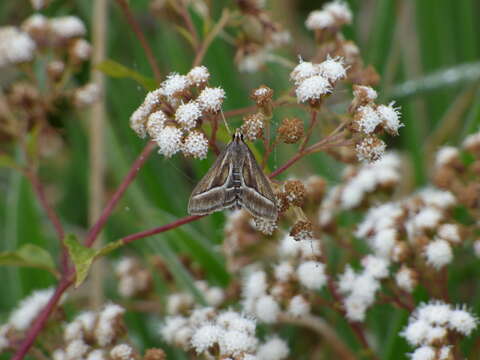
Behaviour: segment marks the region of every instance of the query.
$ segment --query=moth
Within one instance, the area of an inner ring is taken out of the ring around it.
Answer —
[[[204,215],[230,208],[244,208],[256,217],[268,220],[276,220],[278,212],[274,193],[267,178],[256,161],[251,151],[243,139],[243,135],[238,131],[232,136],[232,140],[221,153],[209,170],[193,190],[188,203],[188,214],[193,215]]]

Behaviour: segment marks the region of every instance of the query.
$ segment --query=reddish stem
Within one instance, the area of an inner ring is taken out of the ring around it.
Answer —
[[[92,246],[97,237],[120,199],[131,183],[135,178],[141,168],[147,160],[155,147],[155,143],[151,140],[145,147],[141,153],[133,163],[128,173],[107,204],[98,220],[92,227],[88,233],[85,240],[84,245],[88,247]]]
[[[153,71],[156,81],[160,82],[162,77],[158,66],[156,62],[155,57],[151,48],[145,37],[145,36],[139,24],[135,18],[126,0],[116,0],[116,1],[122,10],[127,21],[130,26],[140,42],[140,43],[144,50],[148,61]]]

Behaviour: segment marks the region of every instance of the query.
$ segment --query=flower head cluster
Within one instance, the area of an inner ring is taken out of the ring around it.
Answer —
[[[207,86],[210,75],[205,65],[193,68],[186,76],[175,73],[169,75],[159,88],[147,94],[144,101],[136,111],[130,116],[130,127],[143,139],[147,134],[158,144],[159,152],[166,157],[170,157],[181,151],[184,155],[200,159],[204,159],[207,155],[209,142],[205,135],[196,129],[201,121],[217,114],[221,109],[225,96],[224,90],[219,87],[213,88]],[[196,98],[191,97],[196,92]]]
[[[4,27],[0,27],[0,68],[7,66],[31,61],[34,58],[36,47],[35,43],[28,34],[12,26],[8,26]]]
[[[189,293],[185,292],[171,293],[167,298],[166,309],[168,314],[173,315],[186,314],[193,310],[196,306],[193,296]],[[196,289],[202,293],[208,305],[212,307],[218,307],[225,301],[225,294],[222,288],[215,286],[211,286],[205,281],[199,280],[195,282]]]
[[[152,278],[150,273],[147,269],[143,268],[135,258],[129,257],[123,257],[116,265],[115,272],[119,280],[118,283],[118,292],[125,297],[132,297],[144,294],[150,290],[152,286]]]
[[[347,3],[340,0],[336,0],[326,3],[321,10],[316,10],[310,13],[305,23],[306,27],[311,30],[324,30],[330,28],[337,28],[342,26],[346,24],[351,24],[353,16],[350,9]]]
[[[309,102],[311,105],[318,104],[322,98],[331,93],[332,89],[338,81],[346,77],[346,69],[342,58],[328,58],[320,64],[316,64],[309,62],[301,61],[293,70],[290,75],[290,79],[294,82],[296,90],[296,95],[299,102]]]
[[[478,327],[478,320],[472,313],[462,306],[455,306],[439,301],[429,301],[431,302],[421,304],[410,316],[408,325],[404,329],[401,335],[416,349],[412,355],[412,359],[425,359],[429,358],[419,356],[427,353],[432,354],[431,359],[449,359],[451,354],[451,346],[449,343],[452,334],[456,334],[464,336],[468,336]],[[442,354],[445,357],[435,357]]]

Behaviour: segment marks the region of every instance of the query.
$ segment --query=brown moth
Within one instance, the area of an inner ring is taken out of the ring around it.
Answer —
[[[193,215],[204,215],[233,207],[244,208],[254,216],[268,220],[275,220],[277,216],[277,209],[275,197],[268,180],[261,169],[249,148],[243,140],[243,135],[238,131],[233,135],[232,140],[218,157],[210,169],[193,190],[188,203],[188,214]]]

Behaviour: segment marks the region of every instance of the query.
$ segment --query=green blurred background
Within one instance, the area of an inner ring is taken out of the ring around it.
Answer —
[[[366,63],[374,65],[383,80],[378,88],[381,103],[396,100],[402,109],[402,119],[405,124],[397,138],[389,140],[389,147],[404,152],[412,171],[405,174],[405,182],[412,188],[428,183],[428,167],[432,152],[442,144],[457,145],[466,134],[478,130],[480,120],[480,41],[480,2],[476,0],[349,0],[354,16],[354,24],[345,28],[344,35],[358,44]],[[106,227],[104,241],[108,242],[128,234],[164,224],[186,215],[186,204],[191,189],[212,162],[212,156],[203,161],[188,161],[179,156],[169,160],[154,154],[121,201]],[[65,146],[58,156],[45,162],[39,172],[56,200],[56,207],[68,231],[83,236],[88,222],[88,112],[78,114],[69,113],[63,132]],[[172,271],[180,288],[193,289],[192,279],[174,253],[187,254],[201,264],[210,283],[226,286],[229,278],[217,247],[222,243],[224,215],[216,214],[173,231],[141,241],[114,253],[112,257],[134,252],[142,254],[160,253]],[[0,169],[0,250],[12,250],[25,243],[34,243],[57,253],[58,244],[50,225],[40,210],[27,181],[17,172]],[[107,187],[112,192],[145,144],[128,127],[129,116],[143,100],[146,91],[132,80],[108,78],[106,96],[108,121],[106,141]],[[208,52],[204,62],[212,74],[211,83],[223,87],[227,94],[224,111],[250,105],[249,90],[266,83],[279,95],[289,88],[288,69],[277,64],[269,64],[265,71],[249,74],[238,73],[233,64],[234,48],[217,38]],[[129,1],[135,15],[145,32],[164,75],[172,71],[187,73],[193,57],[188,45],[169,23],[159,21],[150,13],[148,0]],[[114,1],[110,1],[108,21],[108,40],[107,57],[150,77],[152,73],[141,47]],[[270,0],[269,4],[275,20],[283,23],[296,39],[295,49],[282,53],[293,61],[300,52],[306,60],[315,52],[312,36],[302,24],[309,12],[322,6],[323,1]],[[382,359],[401,359],[409,349],[398,333],[406,321],[407,313],[376,305],[368,320],[375,346]],[[39,270],[0,268],[0,320],[4,319],[19,300],[33,290],[54,284],[53,276]],[[478,263],[469,260],[450,275],[450,285],[455,301],[467,301],[480,314],[480,289],[473,279],[478,279]],[[316,173],[334,183],[338,180],[341,167],[327,155],[315,154],[289,170],[283,177]],[[92,0],[54,0],[43,13],[48,16],[77,15],[91,28]],[[129,314],[129,330],[141,346],[162,345],[154,334],[159,320],[147,321],[143,316]],[[0,25],[18,24],[33,12],[27,0],[5,0],[0,2]],[[329,319],[353,347],[358,347],[353,336],[342,319],[334,317]],[[280,165],[295,151],[285,146],[271,157],[270,168]],[[277,124],[284,115],[294,113],[306,119],[306,114],[293,110],[275,113],[273,122]],[[216,18],[224,5],[233,6],[233,1],[214,0]],[[106,297],[114,300],[118,297],[111,281],[106,284]],[[294,328],[282,329],[295,349]],[[87,65],[76,80],[83,82],[90,76]],[[470,285],[460,288],[457,283],[466,281]],[[338,111],[343,113],[347,106],[339,104]],[[473,339],[463,345],[469,349],[473,344]],[[80,292],[89,292],[87,283]],[[158,281],[160,290],[166,288]]]

